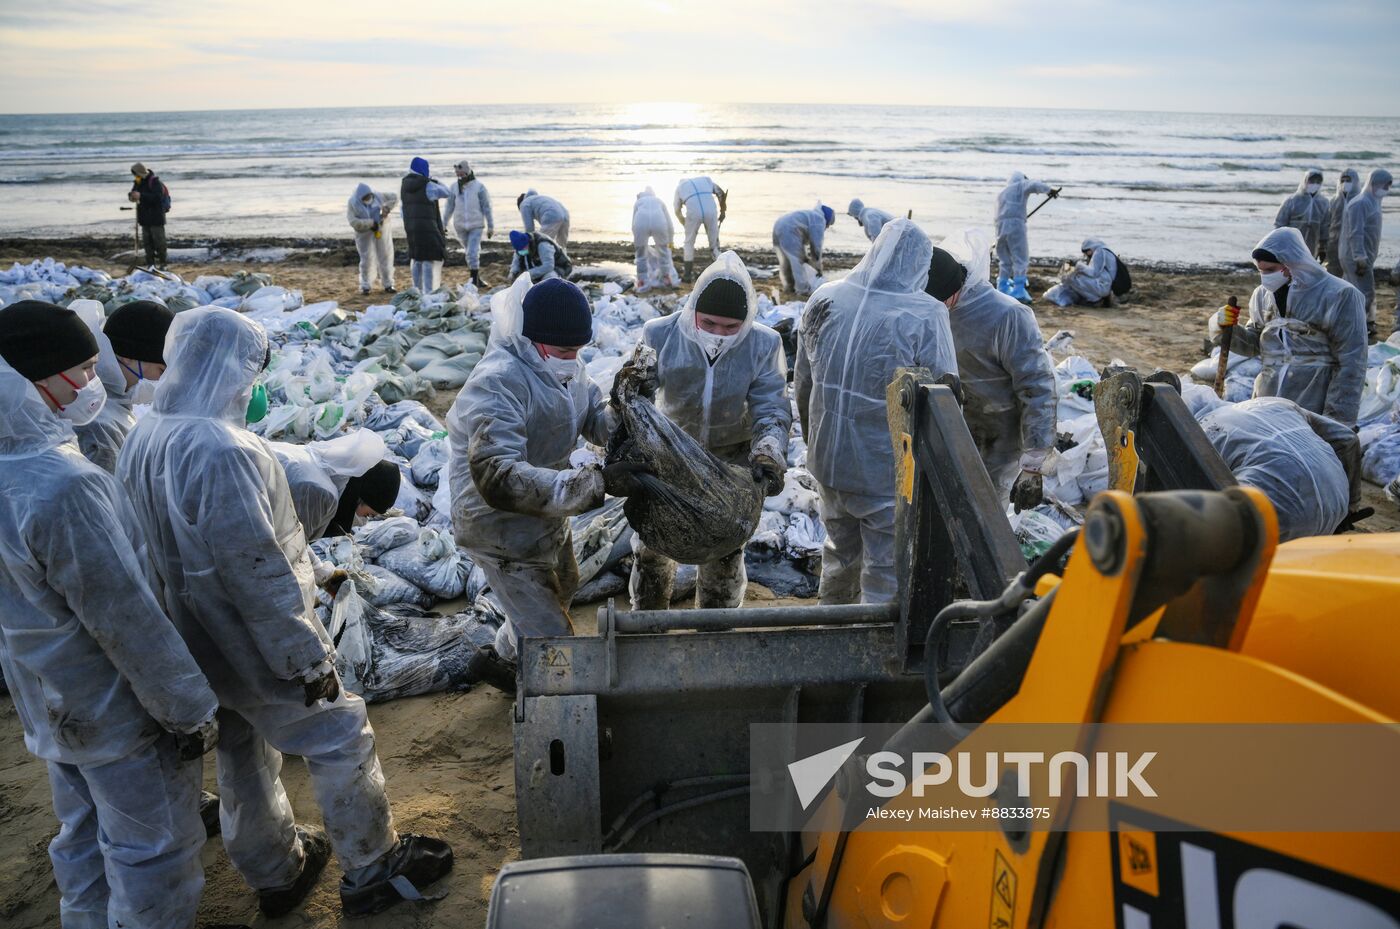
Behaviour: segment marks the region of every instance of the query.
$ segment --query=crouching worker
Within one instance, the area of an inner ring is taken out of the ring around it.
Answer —
[[[513,256],[509,276],[512,281],[521,274],[528,272],[532,283],[557,278],[567,279],[572,271],[572,264],[564,248],[544,233],[511,231],[509,235]]]
[[[71,424],[89,420],[102,405],[103,389],[94,372],[99,348],[91,332],[73,311],[37,301],[21,301],[0,312],[0,491],[0,667],[16,705],[27,749],[46,762],[59,831],[49,846],[64,927],[134,926],[181,929],[193,926],[204,880],[200,857],[206,831],[198,812],[201,766],[194,762],[217,742],[216,696],[147,582],[145,545],[130,507],[114,479],[80,455]]]
[[[682,311],[647,322],[642,341],[657,353],[657,407],[720,460],[750,468],[770,497],[782,491],[792,413],[786,394],[786,362],[780,335],[756,321],[757,301],[752,281],[740,257],[728,251],[701,274]],[[633,538],[635,558],[629,585],[633,610],[666,609],[671,603],[676,563],[645,546],[638,535]],[[742,604],[746,583],[743,548],[698,569],[697,605],[702,608],[732,608]]]
[[[1361,447],[1356,432],[1335,420],[1305,410],[1292,401],[1277,397],[1261,397],[1234,404],[1221,400],[1207,387],[1187,389],[1185,399],[1205,434],[1240,483],[1261,489],[1275,507],[1279,523],[1279,541],[1335,533],[1360,506]]]
[[[356,519],[382,515],[393,507],[399,492],[402,476],[398,466],[387,458],[389,452],[381,437],[368,429],[360,429],[334,439],[298,445],[278,442],[270,443],[286,474],[295,509],[309,542],[325,537],[351,534]]]
[[[1058,282],[1044,293],[1046,299],[1058,306],[1065,307],[1073,305],[1097,305],[1113,297],[1113,287],[1119,264],[1117,257],[1098,238],[1086,238],[1082,244],[1083,259],[1079,261]]]
[[[599,466],[571,467],[570,456],[581,437],[604,446],[617,422],[599,388],[591,381],[577,353],[593,338],[591,306],[581,289],[565,280],[547,280],[525,291],[523,278],[500,298],[509,308],[494,321],[489,348],[464,385],[447,417],[452,451],[449,470],[455,538],[483,571],[506,616],[493,647],[485,645],[473,659],[467,674],[513,693],[518,639],[573,634],[568,610],[579,581],[568,517],[596,508],[604,501],[604,478]]]
[[[1010,296],[997,291],[988,280],[988,243],[971,232],[943,241],[947,249],[934,247],[926,291],[947,306],[964,398],[964,418],[1001,502],[1010,501],[1018,511],[1042,503],[1041,466],[1055,444],[1057,416],[1055,373],[1032,310]]]
[[[209,307],[182,312],[171,326],[165,354],[168,366],[152,410],[136,425],[122,451],[117,472],[145,530],[168,610],[219,699],[218,777],[224,846],[234,867],[258,894],[260,910],[270,918],[292,911],[309,894],[333,848],[343,869],[339,898],[350,917],[378,912],[443,876],[452,865],[452,851],[442,840],[396,833],[364,701],[340,689],[333,644],[314,612],[314,587],[306,537],[295,510],[285,473],[266,441],[245,428],[256,380],[270,358],[267,336],[257,324],[231,310]],[[279,776],[283,752],[304,757],[328,833],[298,825]]]

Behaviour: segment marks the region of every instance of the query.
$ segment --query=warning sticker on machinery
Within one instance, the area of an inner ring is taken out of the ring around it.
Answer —
[[[1014,916],[1017,878],[1015,872],[1000,852],[996,852],[994,862],[989,923],[990,929],[1010,929],[1014,924]]]

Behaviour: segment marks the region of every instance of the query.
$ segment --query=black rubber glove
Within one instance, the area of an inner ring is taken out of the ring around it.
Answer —
[[[784,487],[785,471],[781,465],[770,456],[759,454],[751,457],[750,462],[751,473],[756,483],[764,485],[766,496],[771,497],[781,493]]]
[[[1051,199],[1055,199],[1059,197],[1060,193],[1059,189],[1052,189],[1047,196]]]
[[[639,371],[634,361],[629,359],[621,368],[614,378],[610,396],[610,402],[613,407],[621,409],[621,402],[620,387],[626,380],[636,384],[638,393],[643,399],[654,401],[658,386],[658,377],[654,367]]]
[[[193,761],[215,748],[218,742],[219,734],[217,719],[212,717],[209,721],[190,733],[173,733],[179,759],[183,761]]]
[[[620,497],[625,497],[637,492],[641,486],[636,479],[641,474],[655,474],[645,463],[630,461],[620,461],[605,466],[603,470],[604,486],[608,494]]]
[[[1010,495],[1010,501],[1013,505],[1016,513],[1033,508],[1043,502],[1043,479],[1041,474],[1023,470],[1019,475],[1013,485]]]
[[[305,706],[310,707],[318,700],[323,699],[330,703],[338,698],[341,690],[337,674],[333,668],[328,672],[313,679],[302,682],[305,698]]]

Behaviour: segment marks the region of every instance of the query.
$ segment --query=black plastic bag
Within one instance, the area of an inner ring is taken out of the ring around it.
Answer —
[[[624,475],[609,470],[608,493],[627,497],[624,509],[629,524],[648,547],[682,564],[705,564],[742,548],[754,532],[762,512],[763,490],[746,467],[730,466],[709,452],[640,395],[646,370],[640,365],[624,367],[619,373],[615,393],[623,420],[609,442],[606,465],[627,464],[643,470]]]

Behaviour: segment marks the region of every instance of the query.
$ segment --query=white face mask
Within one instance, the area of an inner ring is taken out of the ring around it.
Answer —
[[[1310,183],[1306,185],[1305,190],[1309,195],[1314,195],[1318,193],[1320,189],[1320,184],[1316,183]]]
[[[1351,194],[1354,188],[1354,185],[1352,181],[1344,181],[1341,186],[1341,190],[1343,194]]]
[[[76,398],[58,411],[57,415],[76,426],[86,425],[94,420],[103,408],[106,400],[106,391],[100,379],[94,376],[87,384],[78,390]]]
[[[578,358],[566,359],[547,355],[544,360],[548,368],[561,385],[566,385],[579,374],[580,364]]]
[[[1384,187],[1378,188],[1375,191],[1377,197],[1382,199],[1387,196],[1390,191],[1390,187]]]
[[[1288,278],[1282,270],[1260,274],[1261,284],[1271,293],[1275,293],[1288,283]]]
[[[737,335],[719,335],[697,328],[696,333],[698,343],[702,349],[711,360],[717,359],[724,350],[733,342]]]
[[[158,382],[147,379],[140,379],[131,389],[128,395],[131,405],[147,405],[153,402]]]

